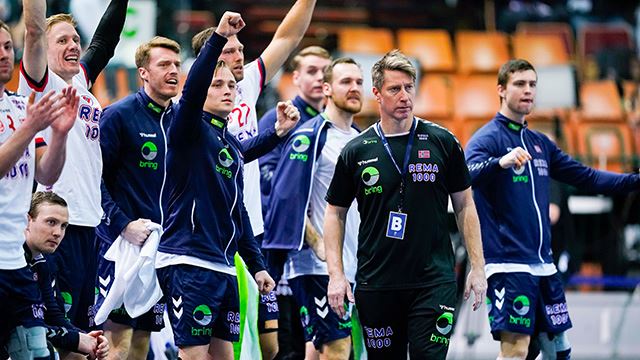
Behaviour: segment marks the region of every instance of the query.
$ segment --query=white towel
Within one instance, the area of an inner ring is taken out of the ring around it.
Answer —
[[[133,245],[121,236],[117,238],[105,254],[103,258],[115,262],[114,280],[112,285],[95,317],[95,323],[99,325],[107,320],[109,313],[123,304],[129,316],[133,318],[139,317],[148,311],[160,300],[163,295],[158,282],[155,269],[155,260],[160,238],[162,234],[162,226],[150,222],[147,226],[151,233],[143,246]]]

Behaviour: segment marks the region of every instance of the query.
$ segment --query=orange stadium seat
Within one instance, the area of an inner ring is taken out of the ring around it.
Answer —
[[[455,119],[464,123],[470,120],[480,120],[487,121],[494,117],[499,108],[499,98],[497,92],[496,77],[493,75],[476,75],[468,76],[460,75],[454,77],[452,82],[453,104],[453,110]]]
[[[521,22],[517,25],[515,33],[518,34],[525,34],[552,35],[561,38],[563,44],[566,52],[571,58],[574,53],[574,38],[572,29],[568,23],[556,22]]]
[[[456,122],[456,128],[458,131],[458,133],[454,133],[460,141],[461,145],[465,148],[473,134],[479,129],[483,126],[487,124],[492,118],[488,118],[486,119],[480,119],[468,120],[463,123]]]
[[[453,100],[451,80],[449,76],[438,74],[427,74],[421,78],[415,100],[414,113],[418,116],[425,119],[436,122],[439,120],[451,120],[453,115],[452,104]]]
[[[127,68],[118,68],[115,73],[116,89],[116,95],[117,99],[121,99],[129,95],[131,91],[129,84],[129,76]]]
[[[622,107],[621,99],[614,81],[610,80],[602,81],[588,81],[583,83],[580,89],[580,98],[581,108],[579,112],[579,121],[600,121],[621,122],[625,120],[625,116]]]
[[[455,43],[458,62],[458,72],[463,74],[480,73],[490,73],[495,74],[499,71],[500,66],[510,59],[510,55],[508,45],[507,35],[500,32],[459,31],[455,35]]]
[[[394,45],[393,36],[390,30],[385,28],[348,27],[344,27],[338,30],[338,50],[343,53],[348,52],[366,54],[384,54],[393,49]]]
[[[515,34],[512,38],[513,52],[515,58],[524,59],[532,63],[535,67],[539,67],[553,65],[565,65],[570,62],[570,58],[560,37],[553,35],[525,34]]]
[[[587,165],[601,169],[618,172],[625,172],[630,169],[634,154],[629,126],[625,123],[611,123],[607,122],[601,123],[591,122],[593,123],[581,123],[577,125],[578,154],[580,159]]]
[[[405,54],[409,56],[414,57],[418,60],[423,71],[428,73],[433,72],[442,72],[451,73],[455,71],[455,64],[452,43],[449,33],[445,30],[440,29],[434,30],[410,29],[401,29],[397,31],[398,41],[398,48]]]
[[[98,101],[103,108],[107,106],[112,102],[108,92],[104,73],[101,72],[91,87],[91,91]]]

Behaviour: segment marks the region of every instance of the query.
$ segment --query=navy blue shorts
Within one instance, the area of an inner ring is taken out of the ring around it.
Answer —
[[[64,303],[65,314],[72,324],[85,331],[91,330],[95,325],[93,321],[95,314],[94,306],[98,290],[95,286],[96,282],[97,262],[98,253],[95,228],[81,226],[69,225],[66,230],[64,240],[50,258],[57,268],[57,284]]]
[[[355,298],[369,360],[403,359],[407,358],[407,344],[409,344],[409,354],[411,359],[426,359],[431,360],[446,359],[455,319],[456,291],[456,282],[450,282],[424,288],[391,290],[362,290],[356,286]]]
[[[31,327],[44,326],[44,313],[45,309],[37,282],[34,278],[35,274],[27,266],[22,268],[14,270],[0,270],[0,304],[2,304],[3,310],[2,320],[0,322],[0,341],[6,341],[11,331],[18,326]]]
[[[135,330],[139,330],[153,332],[157,332],[164,328],[164,318],[163,316],[166,305],[166,303],[163,297],[154,307],[144,314],[134,319],[130,317],[123,306],[113,310],[109,315],[108,319],[115,323],[128,326]],[[98,294],[95,307],[96,311],[100,308],[113,283],[115,275],[115,263],[104,258],[104,255],[112,244],[103,241],[99,243],[98,273],[96,285],[98,289]]]
[[[343,320],[334,312],[330,308],[327,296],[327,290],[329,279],[328,275],[303,275],[288,280],[291,289],[295,300],[300,312],[300,318],[304,331],[305,341],[312,341],[316,349],[321,349],[322,345],[333,341],[351,336],[351,320],[348,314]]]
[[[277,321],[273,324],[267,324],[267,321],[278,320],[279,316],[279,309],[277,299],[276,292],[272,290],[269,294],[265,295],[260,294],[259,304],[258,311],[258,327],[259,333],[266,333],[273,332],[278,330]]]
[[[168,308],[168,312],[174,335],[175,343],[178,347],[205,345],[210,343],[212,337],[233,342],[239,340],[240,320],[237,281],[235,276],[190,265],[173,265],[157,269],[158,279],[166,299]]]
[[[528,273],[519,272],[517,273],[497,273],[488,278],[487,306],[492,335],[495,340],[500,340],[501,331],[531,335],[540,332],[546,332],[552,334],[558,334],[572,327],[562,283],[558,273],[548,276],[535,276]]]

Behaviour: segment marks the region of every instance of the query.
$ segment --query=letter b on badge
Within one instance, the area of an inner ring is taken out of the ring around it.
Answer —
[[[405,227],[406,229],[407,214],[393,211],[389,213],[389,218],[386,235],[387,237],[401,240],[404,239]]]

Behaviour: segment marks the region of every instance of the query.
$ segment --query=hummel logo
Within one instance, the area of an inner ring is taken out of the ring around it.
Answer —
[[[499,292],[497,289],[494,289],[494,293],[496,297],[495,305],[498,310],[501,310],[503,306],[504,302],[505,290],[504,286]]]
[[[327,315],[329,310],[329,307],[325,305],[327,305],[327,300],[326,296],[324,296],[320,299],[314,297],[314,301],[317,307],[316,308],[316,312],[320,317],[324,319]]]
[[[174,307],[173,310],[174,315],[179,319],[180,319],[183,312],[182,303],[182,298],[180,295],[177,299],[172,297],[172,302]]]
[[[104,287],[108,286],[111,279],[109,274],[106,278],[101,278],[103,277],[99,276],[99,283]]]

